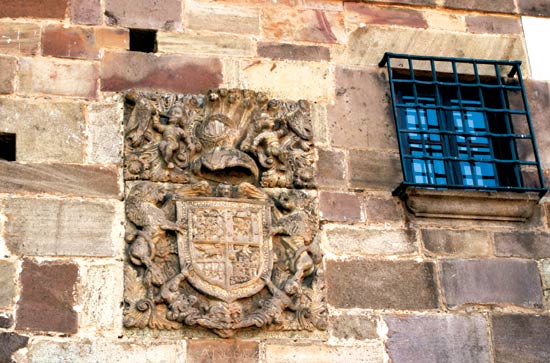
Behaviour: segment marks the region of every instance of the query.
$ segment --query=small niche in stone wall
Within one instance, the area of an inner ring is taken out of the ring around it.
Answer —
[[[16,134],[0,132],[0,159],[8,161],[16,161]]]
[[[295,330],[326,329],[326,310],[320,248],[317,233],[319,227],[317,195],[314,180],[316,164],[309,105],[306,101],[290,102],[269,99],[262,93],[236,89],[219,89],[203,94],[169,94],[133,91],[126,94],[125,121],[124,177],[126,186],[126,232],[127,250],[125,276],[125,327],[130,328],[179,329],[185,326],[206,328],[223,337],[230,337],[242,329]]]

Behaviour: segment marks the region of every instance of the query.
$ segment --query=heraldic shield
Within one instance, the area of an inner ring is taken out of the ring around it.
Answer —
[[[270,206],[267,201],[244,199],[205,197],[197,197],[176,201],[177,224],[183,229],[178,235],[178,247],[181,266],[189,266],[187,279],[194,287],[203,292],[226,302],[230,302],[256,294],[265,286],[265,279],[270,278],[273,263],[271,233],[271,215]]]

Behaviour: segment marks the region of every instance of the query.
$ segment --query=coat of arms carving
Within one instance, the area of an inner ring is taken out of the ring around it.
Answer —
[[[313,143],[309,104],[305,101],[290,102],[268,99],[264,94],[247,90],[217,89],[202,95],[172,94],[133,91],[126,94],[125,121],[124,177],[126,187],[126,218],[127,262],[125,272],[125,326],[129,328],[178,329],[187,326],[206,328],[223,337],[228,337],[243,329],[300,330],[326,329],[326,309],[320,247],[316,232],[319,227],[314,176],[316,155]]]

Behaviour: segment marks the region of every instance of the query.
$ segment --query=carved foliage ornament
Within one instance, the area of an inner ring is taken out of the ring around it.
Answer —
[[[185,325],[207,328],[224,337],[232,336],[239,329],[262,328],[277,330],[302,330],[325,329],[326,313],[320,251],[315,233],[318,229],[317,198],[314,188],[315,161],[309,105],[306,101],[288,102],[268,99],[264,94],[246,90],[219,89],[204,95],[165,94],[132,91],[126,95],[125,122],[124,178],[126,182],[127,260],[125,275],[125,326],[131,328],[178,329]]]

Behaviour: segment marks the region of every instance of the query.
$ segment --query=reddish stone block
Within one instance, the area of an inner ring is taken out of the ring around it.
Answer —
[[[349,163],[348,170],[351,187],[355,188],[376,189],[392,191],[401,183],[403,179],[399,157],[397,154],[372,151],[350,150],[349,155]]]
[[[466,16],[465,21],[466,19],[467,30],[472,33],[484,33],[507,34],[517,34],[522,32],[522,27],[519,19],[517,18],[489,16]]]
[[[365,200],[365,205],[366,217],[368,224],[384,224],[390,222],[399,222],[403,221],[403,209],[399,202],[397,198],[389,199],[378,198],[370,197]]]
[[[42,55],[68,58],[99,59],[99,48],[96,42],[94,31],[92,28],[73,27],[67,28],[60,25],[50,25],[43,30],[42,43]]]
[[[39,25],[31,23],[17,23],[7,22],[5,23],[0,23],[0,53],[18,55],[34,55],[38,53],[41,38],[40,27]]]
[[[435,315],[402,316],[390,316],[384,317],[389,329],[387,347],[392,362],[453,363],[475,363],[491,361],[489,344],[487,334],[487,324],[483,316],[479,314],[465,315],[439,314]]]
[[[320,208],[321,218],[325,220],[344,222],[359,222],[362,220],[361,211],[361,205],[359,197],[355,194],[336,192],[320,192]]]
[[[258,56],[274,59],[284,59],[308,61],[330,61],[330,53],[328,48],[323,46],[310,46],[290,44],[280,43],[259,43],[257,48]]]
[[[543,169],[550,169],[550,124],[548,121],[548,116],[550,113],[550,82],[526,80],[525,85],[535,135],[539,151],[539,155]],[[531,158],[528,160],[533,160],[532,153],[525,156]],[[532,152],[532,151],[529,147],[529,151]]]
[[[394,4],[415,5],[436,6],[436,0],[371,0],[369,2],[379,3],[386,4],[390,4],[388,3]],[[351,0],[348,2],[352,2],[357,0]]]
[[[433,263],[425,262],[419,263],[412,261],[391,261],[361,260],[357,259],[345,261],[327,261],[326,267],[327,293],[327,302],[337,308],[391,309],[414,310],[434,309],[438,308],[437,290]]]
[[[75,24],[95,25],[103,23],[102,22],[101,5],[100,0],[72,0],[71,3],[70,14],[71,22]]]
[[[345,153],[341,151],[335,151],[331,150],[319,149],[318,151],[319,159],[317,163],[317,182],[319,186],[346,186],[345,172],[346,168]]]
[[[153,29],[176,30],[181,28],[181,22],[182,4],[181,0],[135,0],[130,2],[126,0],[105,0],[105,9],[106,23],[110,25],[117,25],[122,27],[144,29]]]
[[[550,17],[550,3],[546,0],[518,0],[518,6],[521,14],[533,16],[537,16]]]
[[[539,259],[546,258],[550,258],[550,233],[521,232],[506,232],[502,233],[494,233],[495,249],[496,256],[513,256]]]
[[[12,354],[18,350],[26,347],[29,339],[27,336],[20,335],[15,333],[0,333],[0,362],[7,363],[15,363],[11,358]]]
[[[27,0],[23,1],[19,0],[2,0],[2,4],[0,7],[0,18],[7,17],[16,18],[21,17],[44,18],[48,18],[63,19],[65,16],[69,0]]]
[[[129,47],[129,33],[128,29],[123,28],[103,27],[95,27],[94,29],[96,41],[99,48],[116,49],[127,50]]]
[[[15,81],[17,65],[17,61],[16,58],[7,56],[0,56],[0,94],[8,94],[13,93],[15,85]]]
[[[121,91],[133,88],[152,88],[171,92],[194,93],[204,92],[211,88],[218,88],[222,82],[222,65],[219,59],[205,58],[195,58],[177,55],[169,56],[157,56],[153,54],[130,52],[121,53],[115,52],[106,52],[101,65],[101,90],[106,91]]]
[[[508,304],[540,309],[542,305],[542,291],[540,278],[536,262],[532,261],[507,259],[457,259],[440,261],[441,281],[444,296],[448,306],[453,307],[469,304]]]
[[[78,277],[78,266],[72,263],[53,261],[39,263],[30,259],[24,259],[20,279],[22,288],[16,314],[17,318],[16,329],[22,330],[45,331],[67,333],[76,333],[78,325],[77,313],[72,309],[75,304],[75,287]]]
[[[421,12],[411,9],[387,7],[379,7],[368,4],[360,3],[345,3],[346,16],[356,17],[362,22],[368,25],[370,24],[385,25],[397,25],[420,28],[428,28],[428,25]]]
[[[502,363],[541,363],[550,362],[550,328],[550,317],[546,316],[524,315],[494,315],[491,320],[492,322],[492,331],[493,343],[495,354],[495,362]]]
[[[449,8],[465,10],[476,11],[481,11],[501,13],[515,13],[515,7],[514,0],[501,0],[497,1],[493,0],[444,0],[444,6]]]
[[[259,359],[259,347],[258,342],[252,341],[235,340],[203,339],[199,340],[194,339],[188,340],[187,347],[187,363],[257,363]]]

